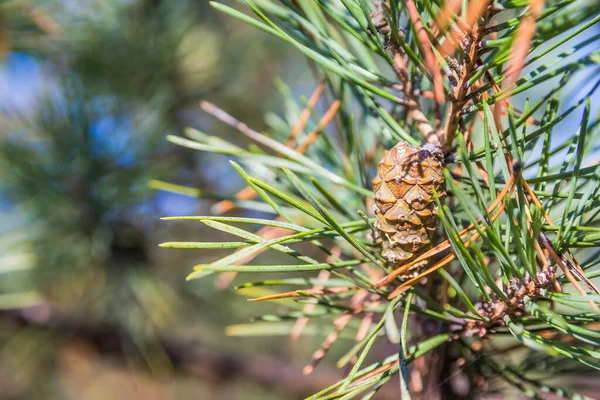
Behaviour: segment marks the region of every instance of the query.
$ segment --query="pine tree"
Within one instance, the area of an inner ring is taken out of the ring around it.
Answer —
[[[241,0],[253,16],[217,2],[212,6],[283,40],[306,56],[316,83],[312,96],[296,101],[291,90],[284,88],[284,117],[268,114],[269,133],[258,132],[211,103],[203,102],[201,108],[254,142],[247,147],[191,129],[185,137],[169,136],[171,142],[197,150],[230,155],[235,169],[248,186],[233,197],[207,194],[217,201],[214,215],[172,217],[168,220],[192,220],[239,238],[231,242],[168,242],[161,246],[178,249],[234,249],[229,255],[195,267],[188,280],[218,274],[222,284],[239,273],[261,277],[237,287],[254,302],[270,301],[288,306],[287,312],[257,317],[258,325],[235,325],[228,332],[235,335],[289,333],[293,338],[318,331],[327,335],[304,371],[309,374],[343,336],[356,340],[336,364],[347,371],[347,377],[309,398],[314,399],[373,398],[388,381],[399,379],[402,398],[474,398],[497,390],[541,399],[545,392],[560,398],[584,398],[564,388],[568,376],[594,374],[600,369],[600,294],[592,279],[598,277],[600,169],[597,162],[599,61],[597,28],[600,14],[593,0],[526,1],[378,0]],[[264,250],[282,253],[297,260],[262,266],[251,261]],[[271,213],[272,218],[249,218],[240,213],[245,209]],[[187,193],[187,188],[163,184],[163,189]],[[238,208],[239,216],[218,215]],[[393,343],[374,351],[376,343]],[[388,357],[375,359],[384,348]]]

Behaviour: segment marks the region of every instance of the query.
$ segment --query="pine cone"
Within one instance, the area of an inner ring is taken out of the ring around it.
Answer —
[[[398,267],[408,263],[429,249],[438,223],[437,208],[433,195],[434,189],[440,198],[445,196],[442,170],[444,163],[443,151],[437,145],[427,144],[421,147],[414,147],[401,141],[389,151],[385,151],[378,165],[377,177],[373,180],[375,199],[374,211],[376,216],[375,226],[379,232],[383,243],[383,257]],[[416,275],[424,265],[415,265],[406,275]]]

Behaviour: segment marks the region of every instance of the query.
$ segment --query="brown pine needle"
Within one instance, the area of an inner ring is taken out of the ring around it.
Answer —
[[[200,104],[201,109],[210,114],[224,123],[233,127],[248,137],[255,140],[261,142],[260,138],[261,134],[258,132],[252,129],[245,124],[223,110],[214,104],[203,100]]]
[[[317,127],[311,132],[307,136],[304,142],[296,149],[300,154],[304,154],[308,148],[318,137],[318,136],[322,131],[333,119],[337,113],[341,105],[341,100],[335,100],[323,116],[318,123]]]
[[[36,7],[30,10],[30,16],[34,24],[41,30],[46,33],[50,35],[58,35],[64,33],[64,29],[57,20],[53,17],[41,7]]]
[[[516,36],[513,42],[511,50],[512,55],[507,72],[507,85],[510,86],[516,82],[524,65],[536,32],[536,20],[542,12],[544,5],[544,0],[531,0],[530,5],[530,12],[522,18],[522,19],[517,30]]]
[[[311,111],[315,106],[322,94],[325,87],[325,82],[321,81],[309,99],[308,103],[308,107],[304,108],[297,123],[292,130],[286,144],[289,148],[293,146],[297,138],[303,130],[311,115]]]
[[[565,264],[562,259],[557,253],[552,246],[549,240],[542,234],[540,234],[541,241],[542,243],[550,253],[552,257],[559,266],[569,281],[582,296],[586,296],[587,294],[575,279],[573,275],[569,270]],[[591,299],[588,303],[598,312],[600,313],[600,309]]]
[[[525,179],[522,179],[522,183],[530,198],[534,204],[542,214],[546,222],[550,225],[554,225],[551,219],[544,209],[542,204],[539,201],[537,197],[534,193],[530,186]]]
[[[462,0],[448,0],[444,5],[441,11],[435,19],[435,25],[437,29],[437,32],[434,32],[436,35],[444,32],[446,28],[452,24],[454,18],[460,10],[462,4]]]
[[[356,333],[355,338],[355,342],[359,342],[365,338],[368,333],[372,323],[374,314],[371,312],[367,312],[362,320],[360,325]],[[373,304],[376,305],[377,303]]]
[[[420,274],[419,275],[404,282],[393,291],[388,297],[389,301],[402,293],[407,290],[424,277],[434,271],[446,265],[456,258],[456,253],[451,253],[445,257],[433,266]],[[467,243],[471,244],[467,241],[464,246],[467,246]]]
[[[311,373],[325,356],[330,348],[337,340],[340,334],[354,316],[364,311],[371,303],[371,299],[368,299],[369,293],[365,290],[360,290],[351,298],[351,305],[354,309],[345,312],[334,321],[334,329],[323,342],[321,346],[313,355],[311,361],[303,370],[303,374],[307,375]],[[372,301],[377,301],[380,296],[375,296]]]
[[[424,277],[438,269],[446,265],[450,262],[456,258],[456,253],[451,253],[445,257],[440,261],[430,268],[420,274],[416,277],[410,279],[404,282],[393,291],[388,297],[388,299],[392,299],[396,297],[402,293],[407,290],[419,281]],[[472,244],[481,236],[479,231],[473,234],[470,239],[464,242],[464,246],[468,248]],[[494,221],[501,215],[504,210],[504,203],[494,214],[491,218],[491,221]],[[484,225],[481,229],[482,232],[484,232],[486,228]]]
[[[531,200],[541,212],[545,220],[549,225],[553,226],[555,225],[549,215],[545,211],[541,203],[525,179],[522,179],[521,181]],[[573,262],[574,266],[573,265],[574,272],[588,287],[593,293],[600,294],[599,289],[586,277],[584,272],[580,265],[577,262],[575,258],[571,252],[568,249],[567,252],[571,258]],[[563,265],[565,264],[562,259],[565,256],[562,256],[560,261]],[[566,274],[567,278],[570,277]],[[576,283],[574,286],[578,286]]]
[[[443,80],[439,63],[432,49],[432,45],[426,32],[413,0],[406,0],[406,7],[412,23],[417,34],[416,36],[420,45],[424,58],[425,65],[433,77],[433,88],[434,96],[438,106],[444,103],[445,99],[443,87]]]
[[[216,215],[221,215],[226,213],[236,208],[236,202],[229,200],[222,200],[215,204],[212,208],[212,212]],[[235,194],[236,199],[241,200],[251,200],[257,196],[256,192],[249,185]]]
[[[340,317],[334,322],[335,326],[334,330],[330,333],[324,341],[321,346],[313,355],[310,363],[305,366],[302,371],[303,375],[308,375],[312,373],[316,367],[325,356],[330,348],[337,340],[341,332],[346,326],[353,316],[349,310]]]
[[[307,295],[314,296],[320,296],[326,294],[335,294],[342,293],[355,289],[352,287],[331,287],[333,288],[321,289],[314,289],[300,290],[270,295],[254,298],[249,299],[246,301],[253,302],[257,302],[266,301],[277,300],[295,297],[306,297]]]
[[[359,385],[361,382],[365,382],[373,377],[378,375],[384,372],[389,370],[393,367],[398,364],[399,360],[398,360],[385,364],[378,368],[354,381],[348,385],[349,389]]]
[[[439,52],[446,57],[451,57],[462,39],[470,34],[474,26],[479,18],[484,15],[492,0],[481,0],[477,1],[472,1],[468,3],[468,7],[466,13],[457,24],[464,29],[462,30],[457,27],[456,29],[452,29],[443,42],[438,47]]]
[[[505,82],[506,88],[509,88],[515,84],[518,79],[530,50],[536,31],[536,20],[543,10],[544,0],[531,0],[530,5],[530,12],[522,18],[517,30],[516,35],[511,48],[511,60],[506,74],[507,78]],[[504,113],[504,109],[508,106],[510,97],[508,97],[495,104],[494,109],[494,117],[499,126],[500,116]]]
[[[297,319],[290,335],[292,340],[297,340],[300,336],[304,328],[309,321],[308,317],[304,316]],[[323,281],[328,280],[331,274],[329,270],[321,270],[318,275],[317,279]],[[303,312],[307,314],[311,312],[316,308],[316,304],[306,304],[303,308]],[[337,256],[341,255],[341,251],[339,247],[335,247],[330,251]],[[313,290],[322,290],[324,286],[320,285],[313,285]],[[327,261],[328,262],[334,261],[330,255]]]

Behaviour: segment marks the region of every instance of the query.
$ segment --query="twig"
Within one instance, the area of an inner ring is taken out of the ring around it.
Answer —
[[[462,117],[461,112],[466,102],[466,96],[470,90],[469,81],[477,64],[479,57],[479,44],[484,35],[485,23],[481,27],[477,21],[482,15],[487,22],[486,11],[490,5],[490,0],[478,1],[470,2],[466,15],[462,20],[464,25],[468,26],[468,31],[464,32],[456,30],[452,30],[450,34],[438,49],[447,59],[451,58],[456,46],[459,41],[467,45],[466,56],[460,69],[462,75],[459,76],[458,83],[454,91],[444,127],[445,139],[443,144],[446,151],[450,150],[455,135]],[[463,38],[458,38],[461,33],[465,35]]]
[[[421,109],[420,105],[414,91],[413,92],[412,84],[408,78],[408,72],[406,62],[402,53],[401,47],[395,40],[392,35],[390,38],[390,46],[392,53],[394,64],[395,65],[394,69],[403,87],[404,92],[408,99],[407,106],[407,111],[410,117],[416,124],[418,129],[421,133],[428,143],[440,143],[440,138],[438,133],[433,127]]]

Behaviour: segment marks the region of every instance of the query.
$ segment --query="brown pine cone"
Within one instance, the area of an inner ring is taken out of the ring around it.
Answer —
[[[445,197],[443,173],[444,157],[442,150],[437,145],[429,144],[416,148],[404,142],[400,142],[389,151],[385,151],[378,165],[377,176],[373,181],[375,198],[374,210],[376,217],[375,226],[379,232],[383,243],[383,257],[398,267],[408,263],[421,254],[430,249],[438,222],[436,205],[433,194],[434,188],[440,198]],[[406,275],[416,275],[423,265],[416,265]]]

